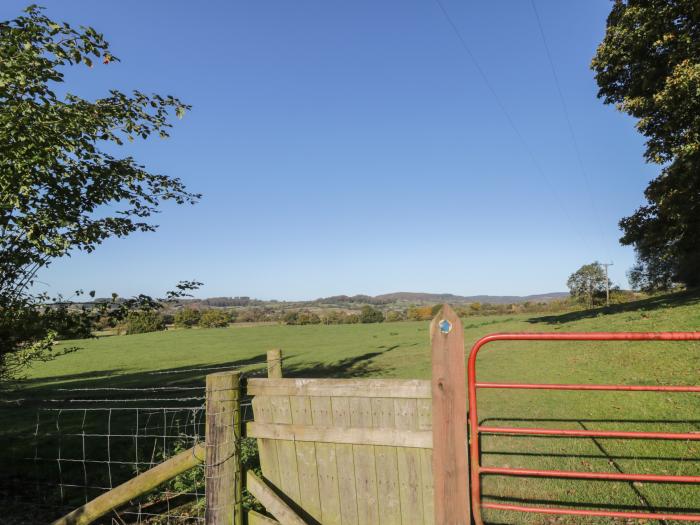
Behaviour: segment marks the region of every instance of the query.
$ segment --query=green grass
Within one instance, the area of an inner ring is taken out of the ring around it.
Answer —
[[[44,397],[60,388],[107,386],[154,386],[201,383],[206,372],[191,368],[241,365],[252,372],[260,366],[268,349],[279,347],[285,352],[285,375],[304,377],[367,377],[430,378],[428,322],[406,322],[369,325],[232,327],[224,329],[187,330],[80,341],[81,351],[35,367],[17,395]],[[478,360],[479,380],[566,383],[699,384],[700,345],[692,343],[585,343],[497,343],[484,348]],[[700,403],[697,395],[654,393],[563,392],[483,390],[479,396],[480,417],[498,425],[547,426],[563,428],[650,430],[688,432],[700,431]],[[507,437],[483,437],[484,464],[527,468],[700,475],[700,447],[697,443],[676,442]],[[656,298],[602,310],[533,318],[529,315],[466,318],[464,322],[466,346],[487,333],[510,331],[617,331],[700,330],[700,295],[688,293]],[[490,476],[484,478],[484,499],[589,507],[601,502],[617,509],[670,509],[700,512],[700,488],[692,485],[673,485],[521,479]],[[491,523],[592,523],[582,520],[490,512],[485,515]],[[30,422],[20,418],[12,420],[15,427],[30,426]],[[155,375],[151,372],[167,370],[183,372]],[[613,523],[602,519],[594,523]]]

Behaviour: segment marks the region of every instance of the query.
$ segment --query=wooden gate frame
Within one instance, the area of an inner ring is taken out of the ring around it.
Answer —
[[[461,320],[449,306],[445,305],[431,323],[432,380],[368,379],[283,379],[280,351],[268,352],[268,379],[251,379],[248,383],[248,394],[253,396],[255,421],[247,424],[247,435],[259,439],[264,478],[249,477],[249,489],[281,524],[298,524],[300,519],[293,508],[273,498],[275,490],[285,492],[300,512],[319,520],[328,511],[333,518],[343,508],[343,521],[364,523],[376,509],[368,488],[365,495],[356,487],[369,487],[382,481],[365,472],[367,465],[374,464],[374,446],[382,449],[383,464],[390,465],[387,448],[396,447],[404,461],[420,458],[418,490],[423,490],[423,522],[432,525],[469,525],[471,520],[468,490],[466,358]],[[320,497],[329,507],[321,505],[312,479],[333,479],[335,468],[329,469],[337,452],[346,464],[348,451],[362,466],[350,489],[349,475],[338,473],[346,487],[334,501],[330,493]],[[413,398],[417,427],[410,426],[385,424],[386,410],[407,410]],[[323,452],[323,474],[315,462],[314,442]],[[419,522],[405,515],[402,507],[400,521],[405,524]],[[248,515],[252,523],[263,523],[262,516],[252,513]],[[297,476],[307,478],[308,484],[296,483]],[[399,481],[406,474],[407,462],[402,473],[399,466]],[[384,479],[386,484],[393,474],[386,473]],[[334,426],[336,415],[342,424]],[[357,505],[357,515],[349,510]],[[403,487],[400,498],[404,503]]]

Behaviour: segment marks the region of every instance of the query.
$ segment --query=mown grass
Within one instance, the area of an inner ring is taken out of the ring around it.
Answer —
[[[201,383],[206,372],[199,367],[240,366],[251,371],[258,370],[268,348],[283,348],[285,375],[305,377],[369,377],[430,378],[428,322],[403,322],[370,325],[229,327],[225,329],[183,330],[75,342],[84,348],[78,352],[35,367],[29,379],[18,385],[20,395],[42,397],[66,387],[119,386],[154,386]],[[499,343],[488,346],[480,355],[478,364],[479,380],[563,383],[698,384],[700,365],[700,345],[691,343]],[[479,393],[479,417],[495,425],[691,432],[700,431],[700,402],[694,394],[484,390]],[[641,440],[579,439],[486,436],[482,440],[483,464],[526,468],[700,475],[700,446],[695,442],[665,442]],[[546,480],[489,476],[483,479],[485,500],[539,504],[641,510],[700,512],[700,488],[693,485]],[[700,329],[700,295],[688,292],[595,311],[540,317],[524,315],[466,318],[464,324],[467,347],[486,333],[512,331],[662,331]],[[604,519],[589,520],[486,512],[490,523],[613,523]],[[170,374],[152,374],[152,371],[182,371]],[[31,424],[15,418],[13,426]]]

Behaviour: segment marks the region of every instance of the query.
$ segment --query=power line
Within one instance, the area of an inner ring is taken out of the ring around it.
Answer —
[[[540,176],[549,188],[562,213],[571,224],[573,228],[590,251],[591,247],[564,206],[562,205],[554,186],[542,168],[535,155],[514,121],[483,69],[447,10],[440,0],[435,1],[458,40],[471,61],[489,91],[493,97],[497,105],[505,117],[520,143],[527,153],[535,169]]]
[[[579,168],[585,183],[592,210],[597,226],[598,231],[603,249],[608,253],[604,239],[602,224],[598,210],[593,195],[592,186],[589,174],[584,165],[578,141],[575,133],[573,127],[569,112],[550,49],[547,40],[539,13],[536,6],[535,0],[530,0],[539,31],[545,50],[563,112]]]

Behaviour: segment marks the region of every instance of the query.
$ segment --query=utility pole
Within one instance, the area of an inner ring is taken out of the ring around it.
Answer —
[[[609,284],[608,271],[608,267],[614,265],[612,262],[610,263],[601,263],[601,265],[605,267],[606,287],[606,306],[609,306]]]

